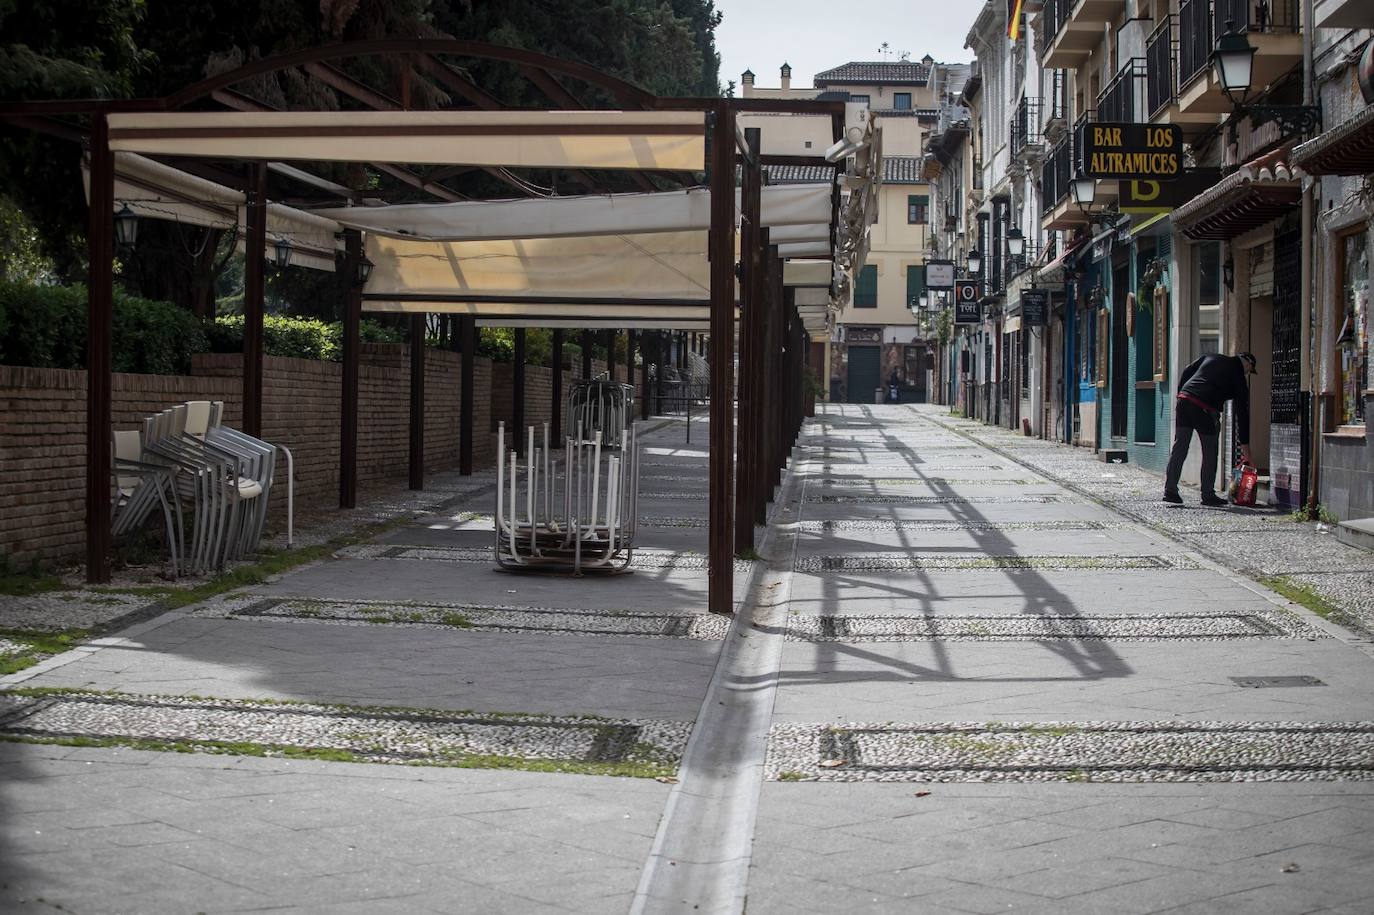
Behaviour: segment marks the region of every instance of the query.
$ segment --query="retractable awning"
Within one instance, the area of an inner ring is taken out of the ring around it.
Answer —
[[[697,111],[410,111],[256,112],[143,112],[109,114],[110,149],[136,153],[259,160],[373,162],[420,164],[462,164],[493,167],[625,169],[700,171],[705,167],[705,112]]]

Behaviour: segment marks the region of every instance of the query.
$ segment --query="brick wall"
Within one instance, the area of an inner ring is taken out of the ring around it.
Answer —
[[[0,554],[17,565],[79,556],[84,548],[85,407],[86,372],[0,366]],[[342,372],[340,364],[278,357],[264,358],[263,438],[291,449],[295,459],[297,509],[328,508],[336,505]],[[360,369],[359,480],[363,484],[406,478],[408,470],[409,420],[409,358],[404,345],[364,344]],[[138,428],[145,416],[186,400],[224,400],[226,424],[241,424],[241,355],[201,354],[194,357],[191,376],[114,375],[113,418],[116,429]],[[426,472],[457,467],[461,356],[430,348],[426,353]],[[495,442],[487,432],[491,425],[492,385],[490,361],[479,358],[474,367],[474,464],[487,467],[494,460]],[[286,486],[274,487],[273,514],[284,514]],[[284,485],[284,467],[277,480]]]

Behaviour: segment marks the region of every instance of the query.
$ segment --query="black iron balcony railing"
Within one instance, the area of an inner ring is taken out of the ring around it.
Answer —
[[[1062,28],[1077,0],[1045,0],[1042,12],[1042,27],[1040,35],[1040,50],[1042,57]]]
[[[1050,151],[1044,161],[1041,172],[1043,213],[1049,213],[1070,193],[1070,184],[1073,174],[1073,139],[1071,134],[1063,137]]]
[[[1213,0],[1213,39],[1225,33],[1229,22],[1236,32],[1294,32],[1298,27],[1297,0]]]
[[[1031,239],[1026,239],[1023,243],[1023,249],[1020,255],[1005,254],[1003,275],[1009,280],[1013,279],[1031,267],[1040,263],[1043,249],[1038,241]]]
[[[1041,100],[1029,97],[1023,97],[1014,112],[1010,127],[1010,153],[1013,158],[1020,158],[1036,155],[1040,152],[1042,139],[1040,122]]]
[[[1146,102],[1149,116],[1153,117],[1175,100],[1177,92],[1175,80],[1175,62],[1177,58],[1177,18],[1172,14],[1167,14],[1147,39],[1146,46]]]
[[[1181,0],[1178,14],[1179,46],[1178,55],[1179,63],[1177,84],[1180,88],[1206,69],[1210,63],[1210,56],[1213,46],[1212,20],[1210,0]]]
[[[1140,103],[1141,83],[1147,76],[1146,60],[1138,57],[1129,59],[1113,79],[1108,83],[1099,96],[1097,112],[1099,119],[1105,122],[1135,122],[1141,107]]]
[[[1061,69],[1054,69],[1046,86],[1047,93],[1042,103],[1045,107],[1046,119],[1047,123],[1066,121],[1068,109],[1067,80],[1066,72]]]

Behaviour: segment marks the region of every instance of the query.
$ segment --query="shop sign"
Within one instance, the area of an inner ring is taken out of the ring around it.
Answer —
[[[1044,289],[1028,289],[1021,292],[1021,312],[1024,325],[1028,327],[1046,326],[1046,322],[1048,291]]]
[[[1172,181],[1183,173],[1182,132],[1178,126],[1128,123],[1089,123],[1080,127],[1078,142],[1080,168],[1085,176],[1101,179]]]
[[[1221,178],[1220,168],[1205,167],[1193,169],[1187,169],[1174,181],[1148,180],[1124,180],[1119,182],[1120,196],[1120,210],[1127,213],[1150,214],[1169,212],[1187,203],[1195,197],[1215,185]]]
[[[955,305],[954,324],[980,324],[982,319],[981,308],[981,294],[980,283],[975,280],[961,279],[954,282],[955,298]]]
[[[926,287],[933,289],[953,289],[955,278],[955,266],[953,261],[947,260],[931,260],[926,262]]]
[[[882,328],[848,326],[846,330],[846,342],[853,344],[880,344],[882,340]]]

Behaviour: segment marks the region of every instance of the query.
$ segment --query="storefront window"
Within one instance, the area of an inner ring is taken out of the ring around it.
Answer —
[[[1198,315],[1199,341],[1199,355],[1219,353],[1220,329],[1220,311],[1222,276],[1221,245],[1217,242],[1207,242],[1197,246],[1197,261],[1199,266]]]
[[[1342,424],[1354,424],[1364,421],[1363,392],[1368,388],[1369,274],[1367,232],[1362,231],[1341,238],[1341,311],[1338,321],[1336,358],[1340,373],[1340,414]]]

